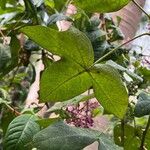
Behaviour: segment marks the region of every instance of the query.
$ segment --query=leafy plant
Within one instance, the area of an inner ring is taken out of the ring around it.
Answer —
[[[119,44],[119,40],[123,40],[123,35],[121,31],[111,18],[104,13],[115,11],[120,9],[130,2],[130,0],[91,0],[63,0],[59,1],[55,0],[15,1],[5,0],[0,2],[0,19],[1,23],[0,32],[0,99],[1,123],[0,121],[2,144],[5,149],[12,150],[36,149],[43,150],[56,150],[60,149],[65,150],[77,150],[82,149],[96,141],[98,141],[98,150],[107,150],[111,149],[116,150],[123,149],[143,150],[145,146],[148,150],[150,146],[149,139],[149,133],[150,119],[148,119],[147,125],[138,122],[137,117],[142,117],[145,121],[150,113],[149,104],[149,95],[146,91],[149,83],[149,69],[141,65],[140,57],[135,53],[131,55],[130,50],[123,47],[130,42],[145,35],[150,35],[148,32],[133,38],[123,44]],[[24,109],[27,96],[31,84],[35,81],[36,73],[36,63],[42,60],[45,68],[40,77],[40,86],[39,95],[40,103],[44,103],[47,108],[44,118],[36,115],[42,108],[40,106],[30,109]],[[97,115],[101,110],[102,114],[112,115],[111,119],[109,120],[113,122],[114,134],[106,132],[101,132],[89,129],[93,124],[88,125],[86,122],[93,121],[92,117]],[[60,31],[59,22],[66,20],[72,26],[66,31]],[[76,6],[76,12],[69,16],[66,13],[67,9],[70,4]],[[85,125],[82,125],[81,119],[77,117],[80,112],[85,112]],[[97,98],[96,106],[89,107],[90,99]],[[129,101],[130,96],[134,96],[138,101]],[[59,117],[51,118],[50,116],[53,111]],[[128,69],[131,63],[134,68],[134,73]],[[129,61],[131,57],[135,57],[138,61],[134,62]],[[99,17],[93,16],[94,12],[101,13]],[[75,112],[70,111],[69,107],[73,108]],[[82,110],[78,109],[82,103]],[[111,138],[113,135],[114,141]],[[73,128],[70,124],[74,125]]]

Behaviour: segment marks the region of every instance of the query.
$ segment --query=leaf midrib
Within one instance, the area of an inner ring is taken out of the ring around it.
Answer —
[[[28,126],[28,125],[30,121],[33,116],[30,116],[28,119],[28,120],[25,125],[23,131],[22,131],[20,136],[15,146],[15,150],[17,146],[20,142],[21,141],[23,140],[21,140],[24,133],[24,132]]]

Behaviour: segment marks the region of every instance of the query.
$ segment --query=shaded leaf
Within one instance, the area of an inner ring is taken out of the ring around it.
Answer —
[[[125,125],[124,128],[124,150],[135,150],[139,149],[140,145],[141,141],[140,143],[140,138],[136,136],[136,130],[133,126],[127,125]],[[116,144],[120,146],[122,145],[121,138],[123,130],[122,129],[120,124],[119,124],[115,126],[114,129],[114,140]]]
[[[10,47],[7,45],[0,44],[0,75],[1,75],[5,68],[8,67],[9,63],[10,63],[11,55],[10,51]]]
[[[26,145],[30,143],[32,139],[32,138],[36,133],[40,131],[40,129],[39,125],[34,121],[37,120],[37,117],[33,116],[35,115],[26,114],[24,115],[22,115],[16,118],[9,124],[5,137],[4,141],[4,145],[5,149],[10,150],[14,149],[15,150],[27,150],[27,149]]]
[[[13,112],[12,114],[12,110],[11,112],[10,109],[3,107],[3,111],[2,115],[3,113],[1,120],[1,126],[4,134],[4,136],[7,130],[8,126],[10,123],[16,116]]]
[[[112,139],[109,139],[111,138],[103,134],[101,134],[99,141],[99,145],[98,149],[101,150],[122,150],[124,149],[120,147],[115,144]]]
[[[141,93],[140,95],[139,93],[138,100],[138,101],[136,105],[135,104],[135,108],[134,113],[136,117],[142,117],[146,115],[149,115],[150,113],[150,96],[149,95],[145,93]]]
[[[98,135],[99,137],[101,133],[98,132],[93,130],[73,127],[67,125],[62,122],[58,122],[44,129],[38,133],[33,137],[33,146],[40,150],[60,150],[58,149],[65,150],[78,150],[82,149],[87,146],[98,140]]]

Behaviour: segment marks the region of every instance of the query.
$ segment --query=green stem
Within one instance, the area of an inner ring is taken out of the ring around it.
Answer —
[[[134,0],[131,1],[145,14],[148,18],[150,21],[150,15],[141,7],[139,3]]]
[[[124,133],[125,133],[124,129],[125,123],[123,118],[121,121],[121,144],[124,148]]]
[[[146,137],[146,135],[149,129],[150,125],[150,115],[145,129],[143,132],[142,139],[141,138],[141,143],[140,150],[144,150],[144,145]]]
[[[14,113],[16,113],[14,114],[18,116],[22,114],[16,110],[9,105],[7,104],[5,104],[9,110],[10,110]]]
[[[147,35],[150,36],[150,33],[144,33],[142,34],[141,34],[129,40],[124,43],[113,49],[109,52],[97,60],[94,64],[94,65],[100,62],[116,51],[120,48],[129,43],[133,41],[134,41],[134,40]]]

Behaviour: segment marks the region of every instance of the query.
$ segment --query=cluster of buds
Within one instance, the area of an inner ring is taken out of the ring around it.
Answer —
[[[93,110],[99,107],[99,105],[98,101],[94,100],[88,100],[90,101],[82,102],[81,102],[77,105],[71,105],[66,108],[66,110],[68,113],[70,117],[71,118],[66,119],[66,122],[71,125],[78,127],[87,128],[93,127],[93,122],[94,124],[93,117]]]

